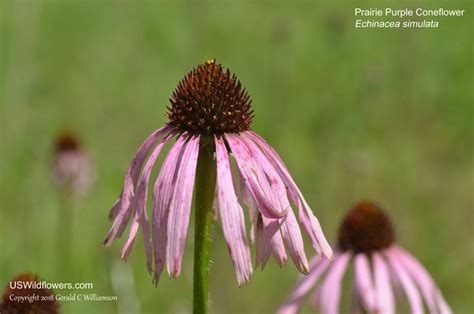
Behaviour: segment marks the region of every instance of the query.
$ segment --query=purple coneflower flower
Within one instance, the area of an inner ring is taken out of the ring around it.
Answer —
[[[329,263],[325,260],[316,257],[311,261],[310,274],[299,281],[286,303],[280,307],[277,314],[289,314],[298,312],[302,302],[312,288],[315,288],[311,300],[314,306],[320,305],[321,312],[326,314],[339,313],[339,308],[343,277],[349,264],[353,261],[354,267],[353,292],[353,313],[359,313],[363,310],[369,313],[387,314],[395,313],[395,304],[394,289],[400,296],[402,289],[408,300],[412,313],[420,314],[424,312],[423,298],[431,313],[449,314],[451,310],[441,293],[424,267],[409,253],[394,243],[395,237],[393,226],[388,216],[375,204],[368,202],[361,202],[348,212],[340,225],[338,237],[338,244],[333,263]],[[325,279],[318,285],[318,280],[326,273]]]
[[[95,177],[91,160],[84,150],[82,149],[79,141],[73,133],[69,132],[64,132],[59,135],[56,140],[55,145],[53,169],[52,170],[53,181],[58,188],[72,194],[80,196],[85,194],[93,182]]]
[[[126,259],[131,251],[139,226],[143,233],[149,273],[153,271],[156,283],[165,265],[169,275],[177,278],[180,274],[185,241],[188,229],[198,156],[204,153],[214,157],[217,170],[217,179],[215,193],[215,217],[218,212],[239,285],[250,280],[252,273],[251,253],[244,220],[243,203],[248,207],[257,251],[257,265],[264,265],[272,253],[281,266],[287,261],[285,245],[298,269],[305,274],[309,269],[299,225],[291,204],[297,207],[299,221],[317,251],[328,258],[332,257],[332,251],[324,236],[319,223],[279,156],[261,137],[250,129],[253,113],[249,96],[237,78],[212,59],[187,74],[179,84],[171,97],[168,112],[169,123],[149,136],[138,150],[128,170],[122,192],[110,212],[110,218],[114,223],[104,243],[107,247],[121,235],[131,220],[128,238],[122,251],[122,258]],[[176,139],[164,160],[153,188],[153,206],[151,218],[151,231],[146,206],[150,173],[158,156],[166,144]],[[238,172],[232,171],[232,158],[236,161]]]
[[[58,302],[56,300],[52,290],[42,287],[41,282],[35,274],[25,273],[18,276],[11,281],[6,288],[0,306],[0,314],[19,314],[23,313],[46,314],[56,314],[60,313]]]

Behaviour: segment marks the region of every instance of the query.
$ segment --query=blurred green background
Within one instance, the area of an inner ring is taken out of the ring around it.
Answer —
[[[125,171],[135,151],[149,133],[164,124],[168,99],[179,80],[194,66],[213,57],[236,73],[252,97],[256,116],[252,125],[281,155],[321,222],[329,241],[334,242],[338,223],[347,209],[359,199],[372,199],[384,206],[396,224],[399,244],[408,249],[427,267],[456,313],[472,313],[474,289],[473,189],[474,185],[473,34],[472,1],[450,1],[449,8],[466,9],[466,16],[458,18],[439,18],[439,29],[354,29],[354,2],[278,2],[254,1],[242,3],[183,2],[71,1],[1,1],[0,9],[0,286],[4,287],[17,274],[30,270],[48,281],[94,282],[93,292],[102,295],[116,295],[111,278],[118,275],[126,292],[121,305],[114,302],[67,302],[62,304],[64,313],[130,313],[190,313],[191,307],[193,228],[189,231],[182,276],[177,280],[168,280],[164,274],[158,288],[154,287],[145,267],[143,244],[141,233],[127,264],[119,261],[122,239],[106,250],[100,245],[110,226],[106,216],[121,188]],[[290,292],[298,274],[292,263],[281,269],[272,258],[264,271],[255,271],[251,284],[238,288],[221,230],[218,224],[214,230],[210,283],[211,313],[272,313]],[[72,237],[70,244],[73,262],[67,273],[58,272],[60,253],[55,244],[61,236],[58,214],[60,203],[51,180],[52,147],[55,135],[64,128],[75,130],[95,162],[98,174],[95,186],[70,214]],[[447,2],[396,2],[396,7],[448,7]],[[361,7],[381,6],[381,2],[362,2]]]

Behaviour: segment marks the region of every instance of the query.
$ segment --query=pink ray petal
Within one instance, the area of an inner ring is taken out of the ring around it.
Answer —
[[[199,146],[200,136],[192,136],[185,145],[183,154],[177,175],[177,179],[169,208],[168,225],[168,234],[166,252],[166,264],[169,275],[175,278],[179,276],[181,269],[181,265],[186,236],[188,229],[194,184],[197,162],[199,151]]]
[[[285,186],[280,176],[273,166],[258,146],[254,143],[252,139],[243,133],[241,137],[242,142],[246,145],[250,156],[254,158],[261,179],[259,181],[263,187],[266,194],[270,196],[273,204],[282,210],[283,212],[291,210]]]
[[[261,265],[263,270],[268,259],[271,252],[275,258],[280,267],[285,266],[287,259],[287,257],[280,229],[281,226],[279,220],[275,219],[270,219],[266,217],[261,214],[259,214],[257,226],[261,223],[261,227],[257,231],[256,249],[257,253],[257,261],[256,266]]]
[[[375,282],[375,286],[377,298],[377,305],[378,313],[389,314],[395,313],[395,309],[394,298],[392,289],[390,281],[390,274],[388,269],[386,263],[383,258],[379,253],[373,253],[373,263]]]
[[[137,210],[134,213],[133,221],[130,229],[128,238],[122,250],[121,255],[122,259],[126,261],[127,260],[133,246],[140,222],[140,215],[145,214],[146,216],[146,197],[148,181],[150,175],[151,169],[156,161],[156,159],[165,144],[175,135],[174,132],[170,132],[157,146],[145,164],[143,172],[140,176],[136,195],[135,197]],[[144,229],[144,235],[145,247],[147,255],[147,264],[149,272],[151,272],[151,245],[146,242],[150,238],[149,233]],[[141,228],[149,228],[148,224]]]
[[[242,137],[243,141],[247,146],[249,150],[255,158],[257,165],[260,165],[265,176],[269,178],[271,185],[270,189],[266,189],[267,193],[273,193],[272,199],[280,205],[280,208],[286,208],[288,209],[286,217],[281,219],[281,232],[284,240],[290,251],[293,260],[298,269],[303,273],[307,273],[308,269],[308,264],[304,249],[304,244],[298,224],[290,206],[286,193],[285,187],[279,175],[272,165],[267,159],[260,149],[249,137],[244,134]],[[282,246],[276,246],[281,248],[273,251],[281,254],[276,255],[278,260],[282,263],[282,254],[284,247]],[[246,187],[243,192],[246,193]]]
[[[164,146],[175,134],[175,132],[171,132],[166,136],[164,137],[156,147],[148,159],[144,166],[141,174],[138,181],[138,186],[136,190],[135,201],[136,199],[136,212],[137,212],[141,228],[143,233],[145,249],[147,261],[147,268],[150,273],[152,272],[152,254],[150,230],[150,226],[147,215],[146,209],[148,189],[148,184],[151,172],[156,160]]]
[[[286,187],[289,198],[293,204],[297,205],[299,212],[299,218],[305,230],[308,234],[314,247],[319,254],[322,254],[331,260],[333,254],[332,250],[323,233],[319,222],[312,211],[287,169],[280,157],[272,147],[266,143],[266,141],[253,131],[246,131],[244,135],[249,137],[259,146],[278,172]]]
[[[442,314],[452,314],[453,312],[452,310],[443,297],[441,293],[440,292],[437,296],[436,294],[436,299],[438,303],[439,309],[439,313]]]
[[[256,257],[256,267],[261,266],[262,270],[264,268],[271,254],[272,250],[271,237],[268,237],[264,231],[263,219],[262,218],[260,213],[255,224],[255,235]]]
[[[375,290],[373,285],[371,272],[368,258],[367,258],[366,254],[356,254],[354,264],[355,273],[355,277],[354,281],[355,285],[356,293],[360,299],[365,310],[369,312],[374,312],[376,307]]]
[[[116,201],[111,209],[109,213],[108,219],[111,221],[112,221],[116,218],[122,207],[121,201],[121,197],[123,193],[124,192],[121,192],[118,199]]]
[[[351,258],[351,253],[346,252],[338,256],[333,262],[333,263],[329,269],[326,277],[320,288],[321,290],[320,300],[321,306],[321,311],[326,314],[339,314],[339,307],[341,292],[341,286],[343,277],[348,264]]]
[[[308,274],[308,263],[306,255],[304,249],[304,244],[300,229],[297,222],[296,218],[292,210],[290,210],[285,218],[282,219],[281,230],[282,236],[284,240],[289,251],[293,261],[299,271],[304,274]]]
[[[436,285],[430,275],[417,259],[413,257],[410,253],[398,246],[394,246],[392,249],[398,256],[403,267],[414,280],[420,289],[430,310],[431,313],[440,313],[444,314],[453,313],[449,306],[445,301]]]
[[[251,279],[252,271],[252,266],[249,247],[244,222],[243,211],[238,200],[233,182],[230,164],[226,147],[223,138],[215,138],[216,149],[217,171],[217,189],[218,201],[222,225],[224,234],[233,263],[239,285],[240,286]]]
[[[242,181],[242,179],[239,175],[240,181],[240,185],[243,202],[246,206],[248,210],[251,225],[250,230],[250,239],[252,244],[254,244],[256,240],[257,221],[259,213],[259,212],[254,201],[250,195],[250,193],[245,185]]]
[[[125,244],[124,245],[121,252],[121,258],[125,261],[127,261],[129,255],[134,244],[136,236],[139,226],[139,218],[137,210],[136,212],[135,210],[133,220],[131,225],[128,237]]]
[[[106,246],[110,246],[113,240],[121,235],[125,228],[129,220],[132,210],[132,202],[134,197],[135,187],[142,166],[151,149],[158,139],[171,131],[171,127],[165,126],[153,132],[144,142],[140,147],[132,160],[128,169],[120,199],[120,209],[117,208],[118,205],[117,201],[109,213],[109,217],[113,217],[115,220],[103,244]]]
[[[399,258],[395,252],[389,248],[385,252],[389,264],[393,270],[396,277],[397,277],[401,284],[409,301],[412,313],[420,314],[424,313],[423,305],[422,300],[418,291],[415,285],[410,277],[402,266]]]
[[[272,231],[273,227],[269,227],[275,225],[275,226],[279,225],[277,220],[270,219],[262,216],[264,224],[264,229],[268,230],[269,235],[271,238],[272,253],[279,266],[282,267],[285,265],[288,259],[285,248],[280,228],[277,228],[276,232]],[[273,236],[270,235],[273,234]],[[263,269],[263,264],[262,267]]]
[[[255,244],[255,241],[256,225],[255,223],[251,223],[250,230],[250,238],[251,244]]]
[[[320,303],[321,299],[321,284],[316,284],[315,287],[314,291],[310,295],[309,299],[309,303],[310,307],[316,309]],[[333,262],[327,259],[320,256],[314,256],[311,261],[310,266],[310,275],[314,270],[312,269],[316,269],[316,267],[320,262],[325,264],[326,266],[323,271],[323,272],[333,265]],[[339,255],[340,257],[340,252],[337,252],[335,257],[336,259]]]
[[[231,149],[237,164],[243,182],[247,187],[249,192],[257,205],[257,207],[266,217],[275,219],[283,217],[289,208],[280,209],[280,204],[276,204],[272,198],[273,194],[269,191],[268,183],[260,167],[256,163],[254,159],[251,155],[242,139],[239,135],[231,134],[226,134],[226,139]]]
[[[258,216],[259,212],[256,205],[254,200],[252,198],[247,186],[244,184],[242,179],[241,177],[240,183],[241,191],[243,200],[249,211],[249,216],[250,220],[252,223],[256,223]]]
[[[256,225],[256,267],[264,268],[271,254],[272,253],[280,267],[285,266],[287,259],[287,257],[282,237],[280,231],[280,224],[278,220],[274,219],[268,219],[259,213]]]
[[[309,275],[303,277],[299,280],[290,296],[280,308],[278,309],[277,314],[294,314],[298,313],[300,307],[302,302],[311,289],[315,287],[318,280],[330,264],[327,259],[322,259],[315,257],[311,262]]]
[[[187,135],[181,135],[177,140],[168,153],[166,158],[164,161],[154,185],[153,194],[152,229],[152,237],[154,249],[154,281],[157,285],[163,268],[166,257],[167,229],[169,207],[175,186],[177,170],[181,160],[184,144],[186,143]]]

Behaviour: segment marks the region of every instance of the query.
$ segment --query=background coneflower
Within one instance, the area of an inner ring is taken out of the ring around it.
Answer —
[[[318,258],[312,259],[310,274],[306,277],[301,279],[285,304],[278,309],[278,314],[286,314],[297,313],[306,295],[314,288],[312,299],[314,305],[320,304],[322,313],[339,313],[339,309],[343,277],[349,264],[353,260],[354,266],[353,293],[353,313],[359,313],[363,310],[369,313],[386,314],[395,313],[396,303],[394,293],[403,290],[409,301],[411,313],[419,314],[424,312],[423,298],[431,313],[450,314],[451,310],[441,293],[424,267],[409,253],[394,243],[395,239],[394,229],[388,216],[376,204],[368,202],[361,202],[352,208],[346,215],[339,228],[337,248],[333,264]],[[326,278],[318,285],[318,279],[326,272]]]
[[[217,208],[239,285],[249,281],[252,275],[252,267],[249,246],[242,207],[244,202],[250,210],[250,218],[253,225],[257,253],[257,265],[264,265],[272,253],[280,265],[284,265],[287,259],[285,244],[297,268],[304,273],[308,273],[308,264],[299,225],[291,204],[297,207],[299,221],[318,253],[331,259],[332,251],[324,236],[319,223],[279,156],[259,135],[249,129],[253,114],[249,96],[237,78],[212,59],[192,71],[179,83],[170,100],[171,104],[168,108],[169,123],[151,134],[140,147],[128,170],[122,192],[110,212],[113,225],[104,242],[107,246],[124,231],[130,220],[132,221],[128,238],[122,251],[122,257],[126,259],[133,245],[139,225],[143,232],[149,273],[154,271],[154,279],[158,282],[162,269],[166,266],[169,276],[178,277],[181,271],[181,264],[189,221],[194,186],[196,180],[195,197],[194,311],[201,312],[207,311],[207,282],[209,263],[209,242],[213,203]],[[152,227],[151,231],[146,209],[148,184],[152,168],[164,145],[177,138],[165,159],[153,189]],[[231,153],[236,163],[239,174],[232,173]],[[239,183],[243,195],[239,195],[237,187]]]
[[[0,314],[60,314],[59,305],[52,290],[44,288],[30,287],[25,286],[26,283],[39,283],[41,282],[35,274],[25,273],[14,278],[6,287],[2,299],[2,303],[0,306]],[[28,297],[29,296],[38,296],[35,298],[31,298],[32,302],[27,301],[23,302],[16,301],[12,296]]]
[[[78,204],[86,194],[95,179],[94,168],[91,159],[83,147],[77,135],[70,131],[63,131],[55,138],[54,142],[52,175],[53,181],[57,189],[58,204],[59,206],[58,212],[57,227],[58,269],[63,275],[70,274],[71,264],[72,231],[74,220],[74,212]]]
[[[59,134],[55,140],[54,147],[54,157],[52,173],[53,181],[58,189],[62,190],[62,192],[76,196],[83,196],[90,187],[93,182],[95,177],[91,160],[87,153],[84,150],[77,136],[72,132],[66,131]]]

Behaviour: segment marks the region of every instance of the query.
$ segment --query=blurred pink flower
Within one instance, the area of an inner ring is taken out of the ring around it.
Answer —
[[[277,314],[285,314],[298,313],[302,303],[311,290],[314,290],[310,299],[313,306],[320,306],[322,313],[327,314],[339,313],[343,277],[350,263],[354,263],[353,294],[353,313],[371,313],[386,314],[395,313],[396,302],[393,289],[399,295],[404,291],[409,303],[412,313],[420,314],[424,312],[423,298],[427,305],[430,313],[448,314],[452,312],[433,280],[423,266],[409,253],[394,243],[394,233],[392,225],[388,217],[377,205],[367,202],[361,202],[348,212],[341,225],[339,231],[338,246],[332,263],[316,257],[310,263],[310,274],[299,281],[288,299],[278,310]],[[318,281],[325,273],[326,277],[319,284]]]
[[[252,273],[251,257],[242,207],[242,201],[249,208],[252,227],[252,238],[256,241],[257,265],[264,265],[272,252],[281,266],[286,263],[285,243],[295,264],[301,272],[308,273],[308,264],[298,223],[290,203],[298,208],[299,221],[310,238],[314,248],[321,254],[331,259],[332,251],[324,236],[319,223],[277,153],[258,135],[248,128],[253,117],[249,97],[236,77],[223,69],[221,65],[211,60],[192,71],[180,82],[171,99],[168,115],[170,122],[150,135],[138,150],[128,170],[122,192],[110,212],[109,218],[114,222],[104,244],[108,246],[121,235],[131,219],[130,231],[122,252],[122,258],[126,260],[132,248],[139,226],[143,231],[148,271],[153,272],[156,283],[165,265],[170,276],[179,277],[189,221],[197,162],[199,153],[208,153],[216,157],[217,171],[215,206],[218,212],[239,285],[250,280]],[[177,138],[165,158],[153,188],[153,206],[151,220],[151,229],[146,209],[148,184],[151,170],[164,145]],[[230,152],[237,164],[238,174],[232,171]],[[236,185],[239,181],[242,194],[240,199]]]
[[[60,189],[78,196],[83,196],[91,186],[95,179],[95,175],[92,162],[86,152],[82,149],[76,136],[70,132],[65,132],[61,134],[56,138],[54,160],[52,174],[54,184]]]

